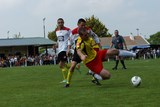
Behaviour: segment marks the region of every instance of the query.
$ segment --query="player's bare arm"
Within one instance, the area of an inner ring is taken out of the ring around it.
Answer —
[[[80,56],[81,60],[85,60],[87,56],[88,55],[85,55],[83,54],[81,49],[78,49],[77,52],[78,55]]]

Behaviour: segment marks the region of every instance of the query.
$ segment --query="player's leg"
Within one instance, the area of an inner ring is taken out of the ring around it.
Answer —
[[[94,77],[97,79],[102,80],[103,78],[101,74],[100,73],[103,69],[103,62],[102,64],[103,60],[104,59],[105,59],[107,51],[108,50],[101,50],[97,53],[97,57],[95,59],[85,65],[90,69],[90,73],[94,74]]]
[[[113,69],[113,70],[117,70],[117,67],[119,62],[119,58],[122,57],[136,57],[136,53],[135,53],[128,51],[124,50],[112,49],[108,49],[106,55],[106,60],[108,57],[112,57],[116,55],[116,64],[114,68]],[[124,69],[126,69],[124,62],[124,60],[121,60],[121,62],[123,66]]]
[[[108,56],[106,57],[111,57],[116,55],[124,57],[136,57],[136,53],[135,53],[125,50],[112,49],[108,49],[106,55]]]
[[[99,75],[102,79],[103,80],[108,79],[112,76],[111,75],[107,69],[106,71],[103,67],[103,64],[101,60],[99,62],[99,60],[101,56],[100,57],[96,57],[96,59],[95,60],[90,62],[91,63],[86,64],[87,67],[92,70],[95,74]],[[103,51],[102,53],[104,53]],[[95,62],[96,60],[96,64]],[[98,62],[98,63],[97,64],[97,62]]]
[[[67,78],[67,82],[65,86],[65,87],[69,87],[73,73],[75,68],[77,64],[77,62],[73,61],[72,60],[71,65],[68,72]]]
[[[120,60],[123,67],[121,68],[123,69],[127,69],[124,62],[124,57],[120,57]]]
[[[99,75],[90,70],[88,71],[90,75],[93,75],[93,77],[99,80],[102,80],[102,77]]]
[[[117,55],[118,55],[116,59],[116,66],[112,69],[115,70],[116,70],[119,62],[119,57],[136,57],[136,53],[135,53],[125,50],[112,49],[108,49],[106,55],[106,59],[107,57],[111,57]],[[126,69],[124,62],[124,60],[121,60],[121,62],[123,66],[124,69]],[[118,59],[117,60],[117,58],[118,58]]]
[[[116,56],[116,60],[115,58],[116,64],[114,68],[111,69],[116,70],[117,70],[117,69],[119,62],[119,56]]]
[[[91,83],[95,83],[96,85],[100,85],[102,84],[98,81],[103,79],[102,78],[99,74],[94,73],[93,71],[89,70],[88,72],[91,76],[92,74],[92,78],[93,77],[91,81],[93,82]]]
[[[107,69],[106,71],[103,67],[103,63],[102,63],[104,59],[108,59],[107,58],[106,56],[108,55],[106,55],[108,51],[109,50],[104,49],[106,50],[101,50],[97,53],[97,57],[92,61],[90,63],[86,64],[87,66],[88,68],[89,66],[89,70],[90,69],[96,74],[95,77],[98,78],[100,77],[101,80],[109,79],[111,76],[111,75]]]
[[[66,82],[67,76],[67,68],[65,67],[66,65],[64,61],[60,61],[59,66],[62,72],[63,78],[64,80],[59,83],[63,83]]]
[[[70,85],[72,76],[75,68],[77,64],[81,62],[81,60],[76,51],[75,50],[73,57],[70,68],[68,72],[67,78],[67,82],[65,86],[65,87],[69,87]]]
[[[80,64],[80,63],[77,63],[76,66],[76,71],[78,71],[81,75]]]
[[[67,73],[68,69],[67,64],[66,65],[67,59],[66,53],[67,52],[63,51],[58,54],[59,66],[62,72],[62,73],[64,80],[60,83],[66,82],[67,77]]]
[[[65,87],[69,87],[71,82],[72,77],[75,67],[76,69],[77,62],[73,61],[71,63],[70,69],[69,67],[67,78],[67,81],[65,85]],[[79,72],[79,68],[77,68],[78,70]]]

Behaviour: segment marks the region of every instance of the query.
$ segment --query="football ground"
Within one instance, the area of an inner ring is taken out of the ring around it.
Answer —
[[[102,85],[101,86],[97,86],[91,82],[91,76],[86,74],[88,70],[82,63],[81,66],[81,74],[75,70],[72,80],[72,85],[68,88],[63,88],[64,84],[59,83],[62,79],[62,75],[57,65],[40,66],[24,67],[0,68],[0,107],[160,107],[160,59],[152,59],[148,60],[136,60],[132,61],[130,60],[125,62],[127,66],[128,70],[123,70],[120,63],[118,71],[113,71],[112,68],[115,63],[114,61],[106,62],[104,63],[104,67],[108,69],[112,73],[112,78],[109,80],[101,81]],[[142,83],[139,88],[132,87],[130,81],[131,77],[136,75],[140,76],[142,79]]]

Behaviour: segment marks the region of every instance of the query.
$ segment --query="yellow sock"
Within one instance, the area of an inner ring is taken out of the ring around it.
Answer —
[[[67,84],[70,84],[73,72],[69,71],[67,77]]]
[[[66,73],[66,69],[64,68],[60,69],[62,70],[62,74],[65,81],[67,78]]]
[[[70,67],[67,63],[61,70],[62,70],[62,74],[64,79],[66,80],[67,78],[68,71]]]

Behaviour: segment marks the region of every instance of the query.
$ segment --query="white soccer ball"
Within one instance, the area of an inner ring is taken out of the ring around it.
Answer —
[[[142,81],[140,77],[138,76],[134,76],[131,78],[131,82],[134,87],[136,87],[140,86],[140,85]]]

